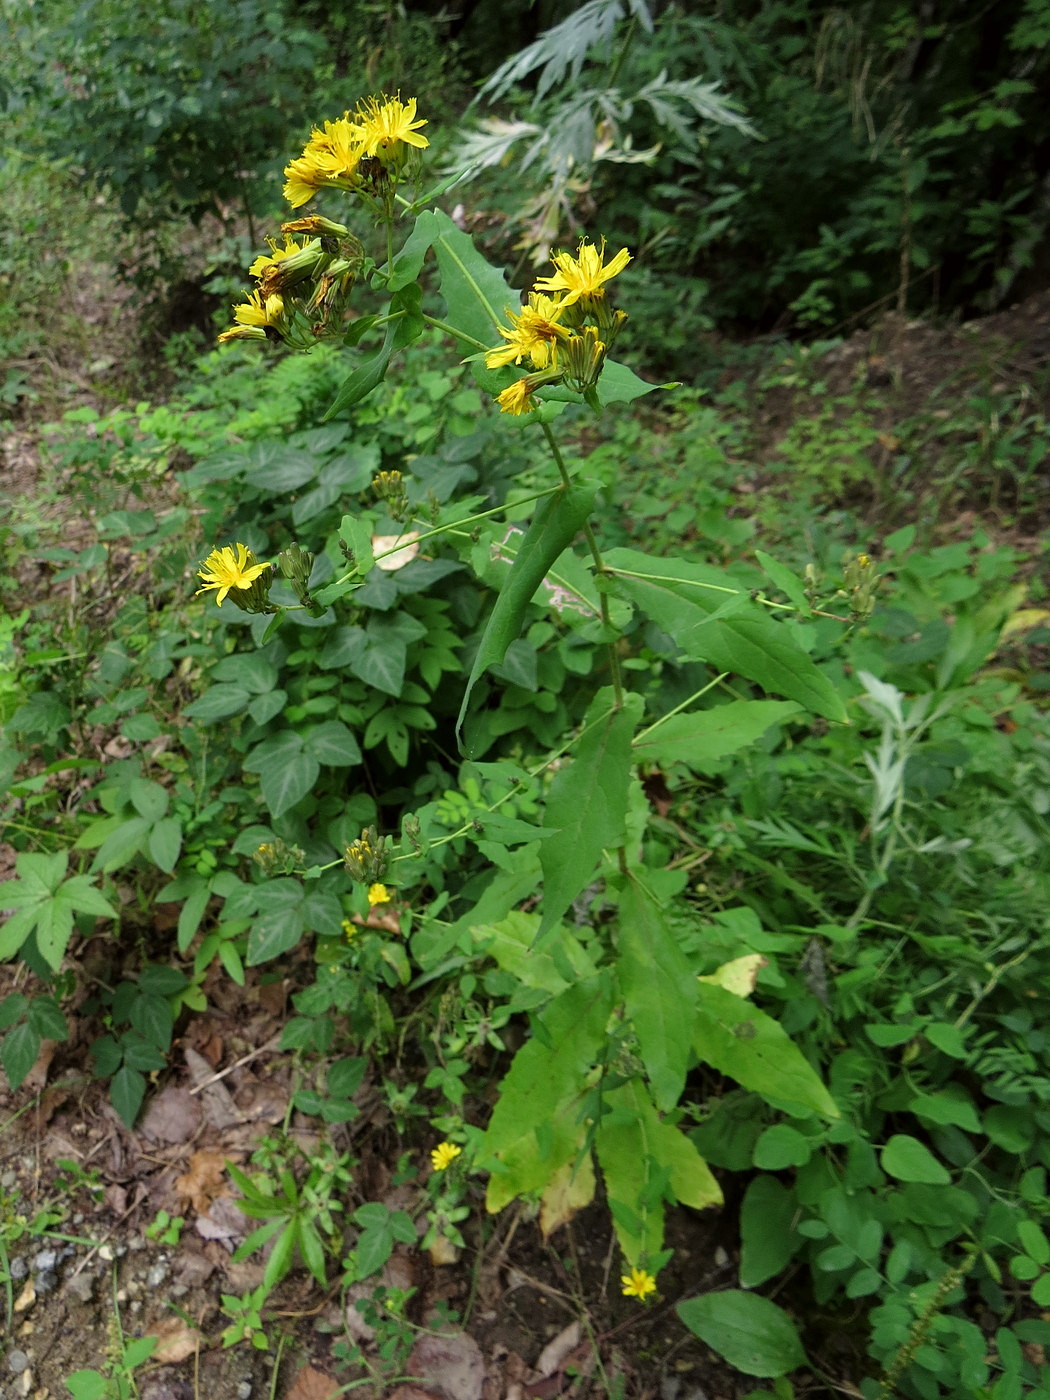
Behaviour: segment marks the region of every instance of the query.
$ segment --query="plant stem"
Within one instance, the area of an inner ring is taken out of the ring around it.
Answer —
[[[423,312],[423,320],[430,326],[446,333],[453,337],[473,346],[480,350],[487,350],[491,348],[473,337],[440,320]]]
[[[585,522],[583,530],[599,576],[599,598],[603,628],[611,634],[611,622],[608,598],[601,582],[607,573],[594,532],[589,522]],[[624,694],[618,654],[611,638],[606,643],[616,708],[622,708]],[[561,451],[548,423],[542,422],[541,427],[561,477],[563,488],[569,488],[571,481]]]

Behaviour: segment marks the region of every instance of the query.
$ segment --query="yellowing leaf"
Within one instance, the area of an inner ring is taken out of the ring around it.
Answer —
[[[589,1151],[582,1161],[565,1163],[553,1176],[541,1197],[540,1226],[545,1241],[560,1226],[568,1222],[576,1212],[590,1203],[594,1196],[596,1183],[592,1158]]]
[[[1035,608],[1029,608],[1016,611],[1004,623],[999,640],[1004,641],[1011,637],[1031,630],[1050,620],[1050,610]]]
[[[713,974],[697,977],[699,982],[723,987],[739,997],[748,997],[754,990],[758,972],[768,964],[768,959],[758,954],[748,954],[740,957],[720,966]]]

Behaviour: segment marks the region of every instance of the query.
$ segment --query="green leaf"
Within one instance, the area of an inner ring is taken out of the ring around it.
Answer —
[[[117,912],[96,887],[90,876],[74,876],[64,882],[60,888],[59,893],[62,899],[78,912],[116,919],[118,916]]]
[[[139,853],[152,826],[147,818],[137,816],[122,822],[108,835],[99,848],[90,867],[92,873],[102,872],[109,873],[126,865]]]
[[[393,294],[387,313],[392,318],[387,325],[383,345],[375,354],[356,368],[344,382],[323,418],[327,421],[340,411],[359,402],[369,395],[385,377],[391,359],[396,352],[414,341],[422,332],[424,324],[420,310],[421,292],[418,286],[411,283]]]
[[[805,1240],[793,1229],[798,1206],[795,1194],[774,1177],[760,1174],[749,1183],[741,1206],[740,1225],[742,1243],[740,1267],[740,1284],[747,1288],[753,1288],[780,1273]]]
[[[621,893],[617,937],[617,974],[625,1001],[627,1015],[637,1034],[640,1052],[658,1109],[669,1112],[677,1103],[683,1089],[692,1046],[693,1024],[698,985],[674,933],[653,896],[632,876]]]
[[[479,951],[495,960],[499,967],[510,973],[526,987],[537,988],[555,994],[563,992],[571,983],[557,968],[561,967],[576,980],[585,980],[596,975],[595,966],[579,941],[569,932],[561,933],[557,942],[558,964],[549,949],[534,949],[540,919],[533,914],[514,911],[501,921],[473,926],[471,933]]]
[[[27,1022],[13,1028],[4,1036],[0,1049],[0,1058],[11,1089],[18,1090],[35,1063],[41,1045],[41,1035]]]
[[[21,909],[8,917],[0,927],[0,959],[6,959],[18,952],[34,928],[42,903],[39,903],[29,908]]]
[[[129,793],[132,804],[141,816],[152,822],[156,822],[165,815],[168,805],[168,794],[165,788],[153,781],[137,777],[130,785]]]
[[[786,1101],[815,1111],[830,1118],[839,1118],[839,1110],[818,1076],[778,1022],[750,1002],[717,985],[699,982],[697,1015],[694,1025],[694,1048],[700,1059],[747,1088],[775,1101]]]
[[[110,1384],[106,1377],[94,1370],[84,1369],[70,1374],[65,1381],[75,1400],[105,1400],[111,1393]]]
[[[150,858],[162,871],[169,873],[173,871],[178,860],[182,844],[182,824],[178,817],[165,817],[155,823],[148,836],[147,847]]]
[[[129,1018],[131,1024],[149,1043],[166,1052],[170,1047],[174,1021],[170,1002],[165,997],[144,993],[137,996],[131,1006]]]
[[[518,1051],[503,1081],[482,1145],[484,1155],[494,1157],[497,1167],[490,1179],[486,1199],[487,1209],[494,1214],[517,1195],[544,1189],[553,1175],[575,1154],[581,1130],[577,1120],[580,1101],[587,1092],[586,1075],[604,1042],[613,1005],[613,987],[608,977],[600,975],[571,987],[548,1005],[539,1019],[544,1037],[534,1036]]]
[[[40,954],[52,969],[57,971],[60,967],[73,930],[73,907],[63,900],[60,891],[52,900],[40,906],[36,922],[36,942]]]
[[[795,641],[790,628],[771,619],[757,607],[721,571],[682,560],[665,560],[619,547],[605,553],[605,564],[614,571],[617,589],[631,599],[675,641],[688,659],[707,662],[720,670],[737,673],[769,690],[797,701],[811,711],[838,722],[849,722],[844,703],[833,685]],[[733,605],[729,615],[715,616],[728,599]]]
[[[631,740],[644,706],[641,695],[626,694],[621,709],[614,708],[614,693],[610,687],[599,691],[588,710],[573,761],[558,771],[552,781],[544,816],[544,826],[558,829],[559,835],[541,844],[540,859],[543,876],[543,916],[538,936],[541,940],[560,920],[572,901],[589,882],[604,848],[617,845],[623,838],[632,757]]]
[[[320,465],[319,458],[308,452],[290,447],[276,435],[258,440],[250,449],[248,477],[253,487],[275,493],[283,493],[300,489],[316,476]]]
[[[674,715],[641,733],[634,742],[635,757],[640,761],[668,765],[675,762],[682,762],[699,771],[705,771],[720,758],[756,742],[771,725],[784,721],[801,712],[801,707],[793,702],[767,701],[733,701],[710,709]]]
[[[355,1245],[354,1252],[357,1268],[357,1279],[361,1280],[379,1272],[390,1258],[393,1248],[393,1238],[385,1223],[382,1227],[365,1229],[360,1235]]]
[[[124,1066],[113,1076],[110,1087],[110,1099],[121,1120],[129,1129],[133,1126],[145,1095],[146,1081],[142,1073],[135,1069]]]
[[[445,227],[441,215],[434,211],[425,210],[418,215],[411,233],[394,259],[391,273],[387,285],[391,294],[416,281],[423,266],[426,254],[437,236]]]
[[[399,698],[403,687],[407,656],[405,641],[392,637],[381,643],[368,642],[355,667],[356,675],[363,681],[386,694]]]
[[[890,1137],[880,1155],[881,1165],[886,1174],[898,1180],[935,1185],[948,1185],[951,1181],[950,1173],[924,1145],[909,1135],[897,1134]]]
[[[517,311],[521,305],[521,296],[509,287],[502,272],[488,263],[475,247],[469,235],[461,231],[445,213],[434,211],[432,215],[433,238],[440,278],[440,289],[446,304],[445,322],[462,335],[464,352],[477,350],[478,346],[493,346],[501,343],[497,328],[505,322],[506,309]],[[484,366],[484,357],[471,361],[471,369],[477,382],[488,393],[498,392],[514,377],[505,370],[492,372]]]
[[[619,1242],[631,1266],[639,1264],[643,1255],[653,1256],[662,1246],[662,1202],[652,1199],[650,1181],[653,1164],[668,1172],[668,1185],[676,1200],[698,1210],[723,1203],[722,1190],[692,1142],[676,1127],[661,1120],[640,1078],[635,1078],[619,1088],[604,1093],[605,1108],[597,1130],[595,1143]]]
[[[727,1290],[685,1300],[675,1308],[684,1325],[737,1370],[749,1375],[764,1377],[780,1377],[808,1363],[794,1324],[785,1311],[764,1297],[738,1290]]]
[[[775,1171],[794,1166],[804,1165],[812,1155],[813,1145],[809,1139],[788,1124],[780,1123],[767,1128],[759,1138],[755,1146],[753,1160],[756,1167],[768,1171]]]
[[[314,726],[305,733],[304,740],[306,750],[314,755],[322,764],[332,767],[354,766],[362,761],[361,750],[352,732],[339,720],[331,720]]]
[[[806,596],[804,583],[794,572],[761,550],[756,550],[756,556],[761,566],[776,587],[786,595],[805,618],[812,617],[812,609]]]
[[[184,708],[182,712],[185,716],[196,719],[206,724],[228,718],[240,713],[247,708],[253,699],[253,693],[245,686],[231,683],[213,685],[199,697]]]
[[[473,688],[480,677],[489,667],[502,662],[509,646],[519,636],[527,607],[555,560],[572,541],[593,509],[595,494],[593,488],[570,487],[560,489],[541,504],[522,541],[486,625],[467,683],[456,724],[457,737],[460,732]]]
[[[296,946],[305,931],[304,894],[302,886],[296,880],[283,878],[266,882],[258,888],[258,915],[249,934],[246,961],[248,966],[254,966],[274,958]]]
[[[65,851],[50,855],[39,853],[24,853],[16,856],[16,871],[28,894],[36,898],[42,898],[56,891],[65,877],[68,866],[68,855]]]
[[[242,766],[247,770],[258,772],[263,795],[273,816],[278,817],[294,806],[313,789],[320,770],[320,765],[316,757],[307,751],[302,737],[292,730],[283,730],[254,748]]]

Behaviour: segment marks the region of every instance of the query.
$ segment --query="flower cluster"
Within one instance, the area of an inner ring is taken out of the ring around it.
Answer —
[[[268,239],[269,252],[256,258],[248,272],[258,283],[233,310],[235,324],[220,335],[218,341],[281,339],[297,349],[308,348],[322,338],[340,336],[345,330],[345,312],[353,284],[365,261],[364,248],[344,225],[315,214],[283,223],[284,246]],[[399,96],[382,95],[365,99],[354,111],[314,129],[301,155],[285,168],[284,196],[296,211],[326,187],[360,195],[389,217],[397,185],[413,148],[426,148],[429,143],[418,131],[427,121],[416,117],[416,98],[403,103]]]
[[[544,385],[563,383],[586,398],[592,407],[599,408],[595,390],[608,350],[627,319],[626,314],[610,307],[604,284],[619,274],[632,258],[625,247],[606,263],[604,241],[598,247],[585,240],[579,244],[576,256],[563,252],[553,254],[554,274],[537,280],[526,304],[516,312],[506,308],[508,325],[498,330],[505,343],[486,352],[485,367],[495,369],[527,361],[533,372],[514,382],[497,397],[502,411],[517,416],[535,409],[535,391]]]
[[[411,148],[425,149],[430,143],[418,130],[428,122],[416,117],[416,98],[402,104],[399,93],[394,96],[370,97],[336,121],[324,123],[323,129],[314,128],[301,156],[286,166],[284,195],[294,209],[305,205],[319,190],[328,187],[375,196],[385,192],[384,188],[400,174]]]
[[[361,837],[346,847],[344,859],[346,867],[353,879],[357,882],[381,889],[386,889],[380,884],[387,864],[386,838],[380,838],[374,826],[370,826],[362,832]]]

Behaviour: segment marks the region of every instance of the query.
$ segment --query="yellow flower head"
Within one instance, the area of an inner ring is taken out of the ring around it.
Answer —
[[[278,266],[283,261],[307,248],[311,240],[307,238],[300,244],[289,235],[286,235],[284,248],[280,248],[274,239],[267,239],[271,251],[268,255],[262,254],[255,259],[249,269],[249,275],[254,278],[261,278],[268,269]]]
[[[358,931],[358,926],[353,923],[349,918],[343,918],[341,925],[345,939],[347,943],[351,943]]]
[[[317,154],[308,146],[301,157],[290,162],[283,172],[287,178],[283,190],[284,197],[295,209],[305,205],[326,184],[326,171],[322,166]]]
[[[444,1141],[431,1151],[432,1169],[436,1172],[445,1171],[449,1166],[462,1152],[461,1147],[448,1141]]]
[[[520,364],[525,355],[529,357],[534,368],[540,371],[557,363],[557,347],[570,333],[557,322],[565,309],[565,303],[533,291],[527,304],[517,314],[506,307],[505,313],[511,324],[511,330],[500,326],[499,333],[509,344],[489,351],[484,359],[488,369],[500,368],[511,363]]]
[[[284,315],[284,303],[281,295],[273,294],[264,298],[258,290],[248,294],[248,301],[234,307],[234,319],[238,324],[246,326],[264,327],[275,326]]]
[[[633,1267],[629,1273],[621,1276],[622,1294],[627,1297],[635,1297],[643,1301],[656,1290],[656,1279],[646,1271]]]
[[[259,563],[245,545],[238,543],[213,550],[198,571],[198,577],[204,581],[204,585],[195,595],[211,590],[218,590],[216,600],[220,607],[232,588],[248,589],[257,578],[272,566],[268,563]]]
[[[502,412],[517,416],[532,411],[536,406],[532,396],[532,388],[527,377],[516,381],[496,397]]]
[[[565,292],[564,306],[571,305],[584,295],[603,295],[603,284],[620,273],[632,258],[627,248],[622,248],[606,266],[604,262],[605,240],[597,247],[585,240],[579,244],[576,258],[565,252],[553,254],[551,259],[557,270],[551,277],[539,279],[534,286],[541,291]]]
[[[428,139],[419,134],[418,128],[428,124],[426,119],[416,119],[417,100],[413,98],[403,104],[398,93],[392,99],[383,94],[380,98],[370,97],[355,113],[361,129],[364,155],[372,157],[388,151],[398,142],[421,149],[429,147]]]
[[[369,887],[367,896],[370,907],[390,902],[391,896],[387,887],[382,883],[376,882]]]
[[[323,132],[315,127],[303,154],[304,159],[313,161],[321,172],[330,180],[351,180],[356,173],[358,164],[364,152],[364,131],[360,125],[350,120],[349,112],[335,122],[325,122]]]

